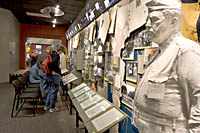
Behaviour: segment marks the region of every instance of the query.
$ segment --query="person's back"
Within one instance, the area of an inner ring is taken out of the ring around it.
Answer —
[[[37,61],[36,63],[39,69],[39,74],[41,78],[40,84],[41,96],[42,98],[41,103],[45,102],[48,92],[48,87],[49,89],[48,82],[48,81],[46,73],[45,74],[41,68],[41,64],[43,60],[46,56],[52,52],[53,48],[50,46],[48,46],[44,52],[39,56]]]
[[[59,66],[60,58],[60,57],[58,53],[53,53],[52,55],[51,53],[52,60],[53,61],[49,63],[48,66],[50,70],[51,71],[57,73],[61,75],[61,70]]]
[[[49,83],[50,88],[49,93],[45,102],[45,105],[44,110],[49,110],[51,112],[56,112],[60,110],[55,106],[57,97],[58,90],[60,85],[61,77],[61,70],[59,66],[60,58],[60,54],[65,51],[64,48],[65,47],[59,46],[58,47],[56,52],[51,54],[52,60],[48,65],[49,68],[51,72],[51,74],[47,74],[47,77],[50,84]]]
[[[30,70],[29,79],[31,83],[40,83],[41,79],[41,77],[39,75],[39,70],[40,70],[37,65],[36,62],[31,68]]]
[[[45,51],[38,57],[38,61],[37,59],[36,63],[39,69],[40,68],[41,70],[41,65],[42,61],[49,53],[46,51]]]

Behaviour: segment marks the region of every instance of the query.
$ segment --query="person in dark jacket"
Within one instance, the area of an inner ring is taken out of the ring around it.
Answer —
[[[59,55],[65,51],[65,49],[62,45],[58,46],[56,52],[51,54],[52,60],[53,61],[49,63],[48,66],[51,72],[52,73],[47,75],[50,87],[49,93],[45,102],[45,105],[44,110],[49,110],[51,112],[56,112],[60,110],[55,106],[55,104],[57,99],[57,95],[60,84],[61,78],[61,70],[59,66],[60,61],[60,57]]]

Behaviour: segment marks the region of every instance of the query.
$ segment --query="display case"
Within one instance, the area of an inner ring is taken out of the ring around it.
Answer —
[[[117,107],[115,106],[91,88],[83,83],[82,84],[69,91],[68,92],[69,95],[75,107],[78,114],[75,115],[77,115],[81,118],[88,131],[91,132],[101,133],[106,131],[121,121],[125,119],[127,119],[128,116]]]

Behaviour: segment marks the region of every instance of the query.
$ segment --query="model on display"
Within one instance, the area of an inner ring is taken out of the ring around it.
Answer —
[[[135,125],[138,129],[140,133],[200,133],[200,68],[200,46],[193,41],[183,37],[180,30],[182,23],[183,14],[181,10],[181,3],[177,0],[151,0],[145,4],[147,5],[149,12],[148,19],[146,24],[147,30],[147,36],[149,40],[159,44],[159,50],[146,67],[145,73],[142,79],[136,89],[135,98],[136,111],[134,119]]]

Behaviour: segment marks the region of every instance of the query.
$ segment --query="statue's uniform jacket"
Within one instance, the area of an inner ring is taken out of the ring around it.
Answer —
[[[183,120],[187,121],[188,125],[196,124],[198,127],[200,124],[200,64],[200,46],[196,43],[190,40],[183,37],[181,33],[179,33],[172,37],[168,44],[162,44],[166,46],[165,50],[157,53],[149,63],[146,68],[145,73],[142,79],[138,85],[136,89],[135,98],[135,104],[139,113],[142,112],[147,113],[158,118],[165,118],[173,120]],[[157,92],[160,88],[161,93],[155,94],[155,98],[151,98],[151,93],[154,92],[155,87],[152,91],[150,85],[151,84],[155,84]],[[162,99],[160,96],[162,92],[163,85],[164,85],[163,94],[164,97]],[[158,98],[156,98],[157,94]]]

